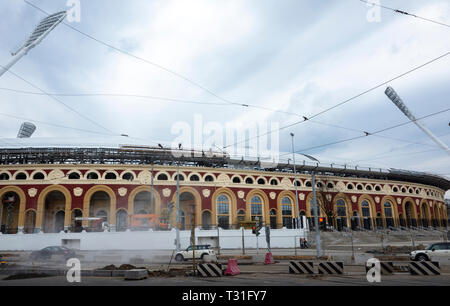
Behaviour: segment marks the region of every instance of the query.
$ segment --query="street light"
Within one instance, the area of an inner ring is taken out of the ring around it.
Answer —
[[[67,14],[65,10],[57,13],[50,15],[43,19],[36,27],[32,33],[22,47],[12,53],[13,58],[9,63],[4,66],[0,66],[0,77],[14,65],[18,61],[29,52],[29,51],[40,43],[57,25],[63,21]]]
[[[312,181],[313,203],[315,224],[316,234],[316,242],[317,256],[318,258],[322,256],[322,251],[320,237],[318,216],[319,214],[317,200],[316,196],[315,175],[314,169],[312,172],[311,170]],[[299,214],[298,193],[297,189],[296,172],[295,158],[294,143],[294,134],[290,133],[292,140],[292,151],[293,155],[294,173],[294,182],[296,194],[297,217],[297,226],[299,223],[300,218]],[[309,155],[301,153],[298,153],[318,163],[321,163],[317,159]]]
[[[389,87],[386,88],[385,93],[388,98],[415,124],[437,144],[449,154],[450,154],[450,150],[449,147],[435,136],[434,136],[430,130],[429,130],[419,122],[417,120],[415,117],[409,110],[402,100],[398,95],[393,88],[389,86]]]

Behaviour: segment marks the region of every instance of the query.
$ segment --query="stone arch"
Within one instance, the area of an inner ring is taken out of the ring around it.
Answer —
[[[404,216],[405,221],[407,222],[408,218],[407,216],[407,212],[406,207],[408,202],[409,203],[411,204],[412,215],[412,219],[414,219],[416,223],[418,219],[417,209],[416,205],[413,199],[409,197],[405,197],[403,200],[402,205],[402,209]],[[406,224],[407,226],[407,223]]]
[[[26,196],[24,192],[21,188],[14,186],[8,186],[0,189],[0,200],[1,202],[3,198],[6,193],[12,192],[16,193],[19,197],[19,206],[18,225],[18,232],[23,232],[23,231],[25,219]],[[3,204],[4,203],[0,203],[2,206]]]
[[[117,209],[116,213],[115,211],[116,217],[116,230],[119,231],[124,231],[128,228],[129,224],[128,215],[127,209],[122,207],[122,208]]]
[[[44,178],[45,181],[47,179],[47,175],[46,172],[41,169],[37,169],[35,170],[31,173],[29,177],[33,180],[34,175],[38,173],[39,173],[43,174]]]
[[[120,179],[120,176],[117,171],[116,171],[112,169],[107,169],[109,170],[104,171],[103,175],[100,177],[99,175],[99,179],[106,180],[106,176],[108,173],[112,173],[115,174],[116,178],[116,180]]]
[[[383,219],[384,224],[386,227],[386,219],[384,205],[386,202],[390,202],[391,204],[393,214],[393,218],[394,226],[399,226],[399,220],[400,218],[398,210],[397,203],[393,197],[391,196],[384,196],[381,200],[381,215]]]
[[[312,209],[311,203],[313,198],[313,194],[311,191],[306,198],[306,216],[309,217],[313,217],[313,215],[311,215],[311,207]],[[324,206],[319,204],[323,203],[323,198],[321,194],[320,193],[316,193],[316,199],[319,205],[320,210],[319,215],[321,217],[326,217],[326,214],[323,208],[323,207]]]
[[[195,188],[187,186],[183,186],[182,188],[181,186],[179,192],[180,198],[183,193],[189,193],[193,195],[195,203],[195,207],[196,219],[195,217],[196,226],[200,226],[201,222],[201,210],[202,212],[201,203],[202,203],[200,194]],[[175,210],[174,209],[175,213],[174,212],[171,216],[171,224],[176,224],[176,209]],[[172,197],[172,202],[173,202],[175,207],[176,207],[177,199],[177,192],[175,191]],[[181,211],[180,213],[181,216]],[[181,206],[180,209],[181,210]]]
[[[203,209],[205,210],[202,210],[202,216],[201,214],[202,220],[201,224],[203,229],[207,230],[210,229],[212,222],[212,214],[211,210],[207,209]]]
[[[102,176],[98,170],[92,169],[90,169],[86,171],[84,177],[81,177],[85,180],[93,181],[97,181],[102,179]],[[88,175],[91,173],[96,173],[98,177],[97,179],[88,179]]]
[[[211,221],[213,226],[217,226],[217,204],[216,206],[217,198],[222,194],[223,194],[227,195],[230,201],[229,214],[230,222],[230,226],[237,224],[237,200],[236,196],[233,191],[232,192],[229,188],[223,187],[216,189],[211,198],[211,208],[212,219]]]
[[[151,186],[140,186],[138,187],[133,189],[130,193],[128,197],[128,207],[127,212],[128,210],[129,215],[134,214],[134,202],[136,195],[140,193],[141,192],[150,192],[151,194]],[[154,206],[155,204],[155,214],[160,215],[161,209],[161,198],[158,191],[154,188],[153,189],[153,196],[155,201]]]
[[[282,215],[282,206],[281,202],[284,197],[288,197],[291,201],[292,205],[292,218],[297,218],[297,209],[295,193],[291,191],[285,190],[281,192],[280,192],[277,198],[277,204],[276,213],[277,211],[276,218],[277,228],[278,228],[283,224]]]
[[[37,213],[36,209],[34,209],[30,208],[25,211],[25,217],[24,232],[29,233],[34,233],[34,231],[36,227],[36,219]]]
[[[251,207],[250,205],[252,197],[256,195],[260,196],[262,200],[263,204],[263,224],[267,224],[265,223],[268,222],[270,214],[269,213],[269,199],[265,192],[261,190],[257,189],[252,189],[251,191],[247,193],[246,200],[246,204],[245,208],[246,212],[246,218],[247,220],[251,220]]]
[[[425,199],[422,199],[422,200],[419,205],[419,210],[421,218],[422,226],[427,227],[432,225],[432,221],[431,223],[432,218],[430,209],[429,205]],[[423,215],[423,211],[425,207],[425,216]],[[425,225],[424,223],[424,219],[426,223]]]
[[[70,225],[71,221],[71,215],[72,197],[70,191],[65,187],[61,185],[52,185],[43,189],[40,193],[38,199],[37,205],[36,228],[38,230],[43,230],[43,221],[44,217],[45,201],[48,194],[54,191],[59,191],[64,195],[65,199],[65,205],[64,230],[67,230]]]
[[[350,228],[351,226],[352,209],[351,200],[346,194],[342,193],[337,193],[339,194],[336,194],[333,200],[333,207],[335,214],[336,218],[334,226],[337,228],[337,218],[340,218],[338,214],[337,207],[338,209],[337,202],[340,200],[344,201],[345,205],[346,218],[345,223],[347,228]]]
[[[116,202],[117,204],[116,196],[114,192],[110,187],[103,185],[96,185],[98,186],[91,187],[85,194],[83,202],[83,217],[85,218],[89,217],[90,209],[90,201],[92,196],[98,191],[102,191],[108,194],[110,201],[110,209],[109,207],[110,214],[109,221],[109,225],[112,231],[115,231],[116,219],[116,214],[114,213],[116,210]],[[88,221],[83,221],[83,227],[88,227]]]
[[[369,204],[370,214],[370,225],[371,229],[376,228],[376,223],[375,221],[377,217],[376,206],[375,208],[375,203],[372,197],[368,195],[361,195],[358,200],[358,210],[361,223],[361,226],[364,226],[364,218],[368,218],[363,216],[362,209],[362,202],[366,200]]]

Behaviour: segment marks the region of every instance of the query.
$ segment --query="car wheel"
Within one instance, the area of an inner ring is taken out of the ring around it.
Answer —
[[[420,254],[416,256],[416,260],[419,261],[428,261],[428,257],[427,256],[423,254]]]
[[[177,254],[175,258],[175,260],[179,262],[184,261],[184,258],[181,254]]]

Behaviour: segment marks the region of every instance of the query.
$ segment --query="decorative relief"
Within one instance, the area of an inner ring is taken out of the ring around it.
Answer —
[[[203,188],[202,193],[205,198],[208,198],[210,195],[211,191],[208,189],[204,189]]]
[[[275,199],[276,195],[276,193],[274,192],[270,192],[270,194],[269,195],[272,200]]]
[[[34,197],[37,193],[37,189],[35,188],[32,188],[28,189],[28,194],[30,197]]]
[[[375,201],[377,204],[380,203],[380,197],[376,196],[375,199]]]
[[[339,192],[344,192],[346,190],[346,186],[345,185],[342,181],[339,181],[336,185],[336,187],[335,187],[338,191]]]
[[[48,178],[48,180],[56,180],[61,179],[65,176],[63,172],[60,170],[53,170],[49,173]]]
[[[331,201],[332,197],[330,194],[326,194],[326,197],[327,201]]]
[[[151,182],[151,173],[149,171],[145,170],[146,171],[141,171],[138,176],[138,180],[139,180],[141,184],[150,184]]]
[[[401,198],[397,198],[397,204],[400,205],[401,203]]]
[[[223,173],[222,173],[218,176],[217,180],[220,182],[229,182],[231,181],[228,175],[227,175]]]
[[[300,193],[299,196],[299,198],[302,202],[305,198],[305,194],[304,193]]]
[[[245,192],[241,190],[239,191],[238,192],[238,198],[243,199],[245,195]]]
[[[280,185],[281,185],[286,188],[290,188],[294,185],[293,184],[288,178],[283,178],[280,183]]]
[[[387,184],[385,184],[382,189],[386,194],[391,194],[392,192],[392,191],[389,185]]]
[[[73,191],[74,195],[78,197],[82,195],[83,191],[83,189],[79,187],[77,187],[73,189]]]
[[[352,202],[355,203],[356,203],[357,199],[357,198],[354,194],[351,198]]]
[[[127,194],[127,188],[122,187],[118,189],[118,191],[119,195],[123,197],[124,196]]]
[[[419,204],[419,200],[417,198],[416,201],[415,200],[417,207]]]
[[[168,188],[166,188],[162,190],[163,196],[165,197],[169,197],[171,194],[171,190]]]

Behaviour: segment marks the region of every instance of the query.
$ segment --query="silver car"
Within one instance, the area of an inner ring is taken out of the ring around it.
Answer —
[[[428,245],[424,250],[418,250],[410,252],[410,259],[416,261],[427,261],[450,262],[450,242],[442,242],[440,243],[436,243]]]

